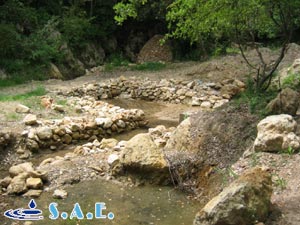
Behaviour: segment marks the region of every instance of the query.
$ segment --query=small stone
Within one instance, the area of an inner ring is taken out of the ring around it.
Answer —
[[[118,163],[119,161],[119,156],[116,154],[112,154],[110,155],[109,155],[107,160],[108,164],[112,167]]]
[[[212,107],[212,105],[209,101],[206,101],[202,102],[200,106],[202,107],[200,108],[203,108],[208,109]]]
[[[201,104],[201,100],[197,97],[193,97],[192,100],[191,105],[194,106],[200,106]]]
[[[44,126],[46,127],[41,127],[36,130],[36,133],[38,137],[42,140],[47,140],[51,139],[53,135],[52,130],[50,127]]]
[[[51,108],[56,111],[61,113],[65,112],[64,107],[62,105],[52,104]]]
[[[103,138],[101,142],[100,143],[100,148],[103,149],[107,148],[109,149],[115,147],[118,143],[118,141],[117,140],[112,138],[108,139]]]
[[[99,139],[95,139],[92,144],[94,145],[92,146],[99,147],[101,145],[99,141],[97,140]]]
[[[18,104],[15,110],[17,113],[29,113],[30,112],[30,108],[24,105],[20,104]]]
[[[37,116],[33,114],[27,114],[23,120],[23,121],[25,124],[26,125],[36,125],[37,123]]]
[[[116,124],[117,124],[117,126],[121,128],[125,128],[126,126],[125,122],[122,120],[118,120]]]
[[[56,189],[53,194],[53,198],[58,199],[63,199],[67,198],[68,194],[65,190],[61,189]]]
[[[70,144],[72,141],[72,136],[68,135],[70,134],[65,134],[62,138],[62,142],[68,144]]]

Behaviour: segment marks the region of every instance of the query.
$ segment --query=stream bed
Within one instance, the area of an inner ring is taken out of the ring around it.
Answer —
[[[188,225],[192,224],[195,215],[199,207],[196,201],[188,199],[187,195],[170,187],[147,186],[133,187],[125,186],[107,181],[96,180],[94,181],[83,182],[67,188],[68,196],[66,199],[62,200],[53,199],[52,192],[42,194],[40,198],[36,199],[37,208],[43,211],[44,220],[36,221],[32,224],[42,225],[46,224],[61,225],[75,225],[79,224],[90,225],[107,224],[130,225],[144,225],[148,224],[163,225]],[[107,208],[103,214],[113,212],[115,217],[113,220],[103,219],[82,220],[70,219],[63,220],[61,217],[56,220],[49,219],[50,214],[48,207],[51,202],[55,202],[58,204],[57,209],[61,212],[66,212],[70,215],[73,209],[75,203],[79,203],[82,211],[85,216],[87,212],[94,212],[95,202],[105,202]],[[23,207],[28,209],[29,198],[14,197],[14,207],[17,208]]]

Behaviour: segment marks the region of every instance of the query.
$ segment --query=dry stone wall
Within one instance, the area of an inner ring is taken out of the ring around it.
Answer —
[[[184,81],[172,79],[169,80],[163,79],[159,81],[155,81],[147,79],[140,79],[133,77],[128,79],[121,76],[120,78],[109,81],[105,83],[88,83],[80,87],[73,88],[70,92],[67,93],[68,96],[83,96],[88,95],[100,100],[102,99],[123,98],[141,99],[149,101],[153,101],[166,102],[178,104],[189,104],[195,106],[200,106],[204,108],[210,109],[218,107],[229,101],[232,97],[245,89],[245,84],[238,80],[228,79],[218,83],[204,83],[200,80],[188,80]]]
[[[145,116],[143,111],[138,109],[132,109],[128,110],[100,101],[96,101],[92,98],[87,97],[85,98],[72,98],[70,102],[76,106],[77,111],[85,111],[84,115],[79,117],[66,117],[60,119],[37,121],[34,126],[28,126],[22,134],[26,148],[32,151],[36,151],[40,149],[49,148],[54,151],[61,146],[76,143],[85,140],[93,140],[99,138],[107,137],[127,130],[131,130],[146,125]]]

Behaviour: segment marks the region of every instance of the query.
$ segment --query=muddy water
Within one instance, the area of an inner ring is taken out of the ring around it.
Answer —
[[[165,225],[191,225],[198,208],[196,201],[188,200],[186,195],[169,187],[155,187],[151,186],[135,187],[125,187],[110,182],[100,181],[91,181],[78,184],[66,189],[69,194],[68,198],[64,200],[56,200],[51,197],[50,193],[44,193],[40,198],[36,200],[37,208],[43,211],[44,220],[34,222],[33,224],[42,225],[47,224],[52,225],[75,225],[79,224],[86,225],[111,224],[122,225],[142,225],[146,224]],[[78,202],[84,215],[88,212],[94,213],[94,204],[97,202],[105,202],[107,208],[103,214],[113,212],[115,217],[113,220],[95,219],[89,220],[85,219],[80,221],[60,218],[56,220],[50,220],[48,216],[52,215],[47,208],[52,201],[58,203],[57,209],[61,212],[67,212],[69,216],[76,202]],[[23,207],[28,208],[29,199],[20,198],[16,198],[15,205],[19,207]]]

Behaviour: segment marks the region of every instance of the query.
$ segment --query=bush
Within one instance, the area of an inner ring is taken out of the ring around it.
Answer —
[[[83,47],[89,37],[92,27],[90,19],[86,18],[84,11],[75,12],[75,11],[80,9],[70,8],[62,19],[62,26],[61,30],[63,34],[63,36],[67,41],[71,47]]]
[[[0,53],[0,57],[4,59],[7,58],[12,58],[19,54],[20,49],[21,39],[21,38],[16,29],[14,25],[10,24],[0,24],[0,49],[1,49]]]
[[[133,70],[144,71],[158,71],[165,68],[166,66],[166,64],[159,62],[146,62],[144,63],[135,65],[131,67]]]

